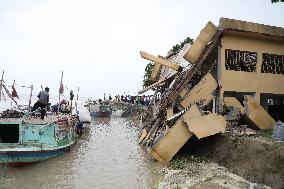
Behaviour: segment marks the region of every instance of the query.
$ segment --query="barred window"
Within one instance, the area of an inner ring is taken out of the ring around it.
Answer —
[[[226,70],[244,71],[247,72],[255,72],[256,70],[257,57],[257,53],[255,52],[243,51],[237,50],[225,49],[225,64]]]
[[[262,56],[262,62],[261,69],[261,73],[265,73],[280,74],[284,74],[284,55],[277,55],[273,54],[263,53]]]

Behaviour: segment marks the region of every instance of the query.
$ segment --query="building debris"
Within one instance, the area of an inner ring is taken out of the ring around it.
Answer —
[[[224,133],[225,131],[226,125],[226,121],[224,117],[220,115],[214,114],[209,114],[198,118],[194,118],[189,120],[189,122],[187,122],[188,130],[195,134],[196,135],[198,139],[213,135],[220,133]]]
[[[211,22],[208,22],[206,26],[201,31],[199,35],[191,47],[185,55],[184,58],[190,62],[192,63],[196,63],[196,62],[202,53],[207,44],[211,41],[216,32],[218,28]]]
[[[156,160],[164,162],[169,161],[188,140],[194,135],[199,139],[220,133],[224,133],[226,128],[240,129],[240,135],[255,135],[254,131],[249,128],[243,129],[239,126],[241,118],[247,118],[249,126],[256,126],[260,129],[272,129],[275,123],[275,118],[283,121],[284,112],[278,113],[284,109],[284,28],[270,26],[225,18],[221,18],[218,28],[211,21],[206,25],[192,45],[185,45],[185,49],[176,54],[170,53],[165,58],[157,57],[141,51],[142,57],[155,63],[155,68],[151,76],[157,82],[151,86],[140,91],[142,93],[150,89],[156,89],[153,100],[156,102],[152,112],[144,115],[142,119],[146,121],[143,128],[139,142],[150,149],[152,155]]]
[[[230,106],[234,108],[238,108],[243,115],[244,113],[244,108],[240,102],[234,97],[224,97],[224,102],[227,107],[231,107]]]
[[[181,102],[181,105],[185,108],[192,104],[196,104],[200,106],[204,106],[211,102],[215,96],[213,95],[212,95],[218,85],[216,81],[209,72],[208,74],[203,77],[198,84],[196,84],[184,98]]]
[[[193,134],[187,128],[185,123],[180,119],[176,123],[173,127],[169,129],[167,133],[155,144],[153,146],[151,150],[151,153],[153,157],[157,160],[161,162],[167,162],[171,160],[172,158],[178,151],[188,140]]]

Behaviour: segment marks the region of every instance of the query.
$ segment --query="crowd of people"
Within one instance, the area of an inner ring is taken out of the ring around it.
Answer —
[[[149,105],[152,98],[152,96],[148,95],[149,96],[143,95],[139,96],[123,95],[119,95],[119,94],[114,96],[114,100],[110,94],[109,95],[107,100],[105,93],[104,95],[104,100],[115,101],[121,102],[125,102],[138,105],[147,106]]]

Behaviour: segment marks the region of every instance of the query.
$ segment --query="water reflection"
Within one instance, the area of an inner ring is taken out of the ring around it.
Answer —
[[[114,117],[109,119],[102,118],[93,120],[89,130],[78,141],[76,145],[72,148],[71,152],[59,157],[43,162],[20,168],[8,168],[7,172],[7,176],[5,180],[6,188],[93,188],[152,188],[156,179],[153,172],[159,165],[153,162],[145,151],[137,144],[138,122],[132,119],[127,119]]]

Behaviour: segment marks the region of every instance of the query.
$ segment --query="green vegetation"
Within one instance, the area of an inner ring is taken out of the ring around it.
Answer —
[[[144,78],[143,81],[143,87],[146,87],[154,83],[155,82],[151,80],[151,75],[153,71],[154,66],[155,65],[151,62],[147,64],[145,68]]]
[[[273,130],[271,129],[267,130],[261,130],[259,131],[259,135],[264,138],[271,142],[272,142],[272,146],[277,149],[284,153],[284,143],[282,142],[276,141],[272,139],[272,136]]]
[[[267,139],[271,139],[271,137],[273,132],[274,131],[270,129],[268,130],[260,130],[259,133],[260,136]]]
[[[179,51],[184,47],[184,45],[189,43],[192,44],[194,40],[189,37],[187,37],[184,41],[179,44],[174,45],[171,50],[172,52],[176,54],[180,52]]]
[[[173,185],[175,186],[171,186],[171,189],[181,189],[183,187],[181,187],[177,184]]]
[[[171,159],[169,167],[172,169],[176,170],[180,170],[185,168],[187,161],[187,159],[185,158],[176,158],[172,160]]]

